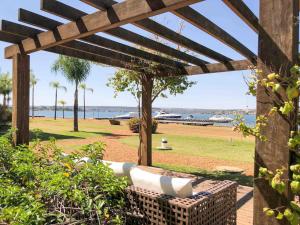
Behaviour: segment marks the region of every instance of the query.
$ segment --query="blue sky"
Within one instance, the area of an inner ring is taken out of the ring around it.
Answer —
[[[181,95],[164,99],[157,99],[153,106],[160,107],[201,108],[209,109],[220,108],[224,109],[239,108],[244,108],[248,105],[251,108],[255,108],[255,98],[245,95],[247,89],[243,77],[248,75],[249,71],[234,72],[193,76],[188,79],[198,82],[197,84]],[[235,37],[251,50],[257,54],[257,35],[230,10],[224,4],[221,0],[207,0],[191,6]],[[72,105],[74,88],[61,74],[54,75],[51,71],[51,66],[58,56],[47,52],[39,52],[31,54],[31,68],[39,79],[36,89],[36,105],[53,105],[54,99],[54,91],[49,86],[50,81],[58,81],[68,89],[67,93],[59,92],[59,98],[67,101],[68,105]],[[115,69],[108,67],[93,66],[92,70],[86,84],[95,90],[93,94],[88,94],[87,104],[99,106],[136,106],[135,100],[127,93],[120,94],[117,98],[113,97],[114,93],[112,89],[106,86],[107,80],[114,75]],[[204,32],[189,24],[185,23],[185,27],[182,34],[201,44],[236,60],[244,58],[236,52]],[[1,0],[2,5],[0,9],[0,19],[4,19],[17,22],[18,12],[18,8],[23,8],[55,19],[64,22],[68,22],[60,18],[44,12],[40,10],[39,1],[35,0]],[[180,19],[172,14],[167,13],[162,15],[152,18],[174,30],[177,30]],[[7,60],[3,58],[4,49],[8,44],[0,41],[0,66],[1,72],[11,72],[11,60]],[[78,0],[61,0],[63,2],[88,13],[94,12],[94,9],[82,3]],[[127,25],[123,27],[147,37],[153,38],[153,35],[138,28],[132,25]],[[258,4],[259,0],[245,0],[244,2],[248,5],[255,14],[258,15]],[[116,38],[111,37],[102,33],[98,34],[126,44],[131,44]],[[208,60],[205,57],[199,56],[200,58]],[[80,105],[82,102],[82,98],[80,98]]]

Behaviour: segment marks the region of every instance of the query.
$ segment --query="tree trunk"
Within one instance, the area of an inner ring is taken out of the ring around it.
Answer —
[[[54,120],[56,120],[57,116],[57,93],[58,91],[56,87],[55,96],[55,110],[54,108],[55,111],[54,116]]]
[[[141,130],[141,156],[139,160],[139,164],[145,166],[151,166],[152,164],[152,101],[153,79],[149,75],[143,74],[141,79],[142,85],[142,109]]]
[[[63,108],[63,120],[65,118],[64,111],[64,105],[62,106]]]
[[[6,94],[3,94],[3,109],[6,109],[6,100],[7,102],[6,98]]]
[[[34,117],[34,84],[32,87],[32,110],[31,108],[32,114],[32,120]]]
[[[85,99],[86,101],[86,97],[85,93],[86,95],[86,90],[84,89],[83,97],[84,103],[84,121],[86,118],[86,102]]]
[[[10,99],[10,94],[8,94],[7,97],[7,107],[9,107]]]
[[[138,109],[139,125],[139,139],[138,154],[138,163],[140,166],[141,162],[141,158],[142,154],[141,152],[142,140],[141,125],[141,98],[138,98]]]
[[[78,132],[79,131],[78,126],[78,82],[76,82],[76,85],[74,99],[74,132]]]

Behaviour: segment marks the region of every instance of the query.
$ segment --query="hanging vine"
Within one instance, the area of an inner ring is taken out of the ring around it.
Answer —
[[[264,77],[262,75],[262,71],[253,69],[250,78],[246,80],[249,90],[247,94],[256,96],[257,86],[264,87],[267,93],[275,94],[277,101],[266,115],[259,115],[257,118],[255,127],[248,127],[242,116],[238,116],[235,121],[234,130],[240,132],[245,136],[253,136],[264,142],[272,141],[273,140],[268,140],[266,136],[262,134],[262,129],[268,125],[268,118],[278,112],[282,116],[287,117],[294,111],[296,106],[294,103],[299,96],[300,78],[300,67],[297,64],[290,69],[291,76],[287,77],[282,77],[276,73],[271,73]],[[289,167],[292,174],[291,180],[287,180],[283,179],[283,174],[289,168],[279,168],[274,171],[269,170],[268,168],[262,167],[259,168],[259,179],[264,179],[275,190],[280,194],[283,194],[288,187],[287,182],[290,186],[291,190],[296,196],[300,194],[300,153],[299,156],[294,164]],[[274,217],[278,220],[287,219],[291,225],[298,225],[300,221],[300,203],[298,199],[297,201],[290,201],[287,205],[279,206],[275,209],[265,208],[263,210],[266,216]],[[290,138],[287,144],[291,151],[297,152],[297,150],[300,145],[300,135],[296,129],[290,133]]]

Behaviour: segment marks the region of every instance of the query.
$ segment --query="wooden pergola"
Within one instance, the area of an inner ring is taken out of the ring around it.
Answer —
[[[139,66],[147,66],[147,62],[155,62],[161,64],[162,70],[161,77],[167,71],[171,71],[178,75],[195,75],[231,71],[246,70],[256,65],[266,75],[271,72],[276,72],[284,76],[289,76],[289,67],[298,63],[298,50],[299,28],[298,20],[299,10],[299,0],[260,0],[260,15],[259,20],[242,0],[221,0],[259,36],[258,56],[251,51],[235,38],[190,6],[204,0],[127,0],[120,3],[113,0],[80,0],[99,10],[95,13],[89,14],[55,0],[41,0],[41,9],[70,21],[65,24],[24,9],[19,9],[19,21],[38,27],[37,28],[3,20],[1,23],[0,40],[14,44],[5,49],[5,58],[13,60],[13,127],[17,129],[14,139],[15,144],[29,143],[29,82],[30,58],[28,54],[42,50],[68,56],[80,58],[119,68],[135,68],[139,71]],[[264,166],[272,170],[290,165],[292,157],[287,145],[289,137],[291,131],[296,129],[297,108],[294,112],[287,120],[279,115],[269,118],[269,124],[263,132],[269,140],[277,140],[272,142],[262,142],[256,139],[255,162],[255,177],[257,177],[259,166]],[[245,58],[238,61],[234,61],[222,54],[206,47],[148,18],[166,12],[170,12],[217,39],[241,54]],[[287,221],[279,222],[271,218],[266,218],[262,211],[263,207],[277,207],[292,197],[291,192],[287,191],[284,196],[279,195],[263,181],[256,179],[254,187],[254,225],[279,224],[285,224]],[[151,126],[152,118],[151,93],[153,77],[145,74],[142,78],[142,140],[141,163],[148,166],[152,164],[152,147]],[[170,41],[194,52],[212,59],[217,63],[211,63],[123,28],[121,26],[129,23]],[[266,92],[265,88],[258,87],[257,98],[257,115],[264,115],[269,112],[276,100]],[[162,53],[158,55],[96,35],[100,31],[135,44]],[[144,65],[136,63],[143,58]],[[285,177],[290,176],[287,171]]]

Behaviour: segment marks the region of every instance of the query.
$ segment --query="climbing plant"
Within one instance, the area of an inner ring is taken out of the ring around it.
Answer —
[[[258,115],[255,127],[249,127],[241,116],[238,116],[233,130],[240,132],[245,136],[254,136],[264,142],[272,141],[262,134],[262,129],[268,125],[268,118],[278,112],[282,117],[287,117],[298,107],[295,103],[297,98],[299,97],[300,77],[300,68],[297,64],[290,69],[290,76],[286,77],[283,77],[276,73],[271,73],[266,76],[262,76],[262,71],[254,69],[252,69],[252,73],[250,78],[246,80],[249,90],[247,94],[256,96],[257,86],[265,87],[266,91],[274,94],[278,97],[279,95],[279,101],[270,110],[266,115]],[[259,168],[259,179],[263,179],[275,190],[280,194],[283,194],[290,184],[290,189],[294,195],[300,195],[300,157],[296,158],[296,162],[291,165],[290,168],[279,168],[274,171],[269,170],[268,168],[262,167]],[[263,210],[266,216],[274,217],[279,220],[287,219],[291,225],[298,225],[300,221],[300,205],[298,201],[292,200],[286,205],[282,205],[273,209],[265,207]],[[300,145],[300,135],[297,130],[292,131],[287,144],[291,151],[297,152],[297,150]],[[291,171],[292,175],[291,179],[287,180],[283,178],[283,174],[288,169]]]

